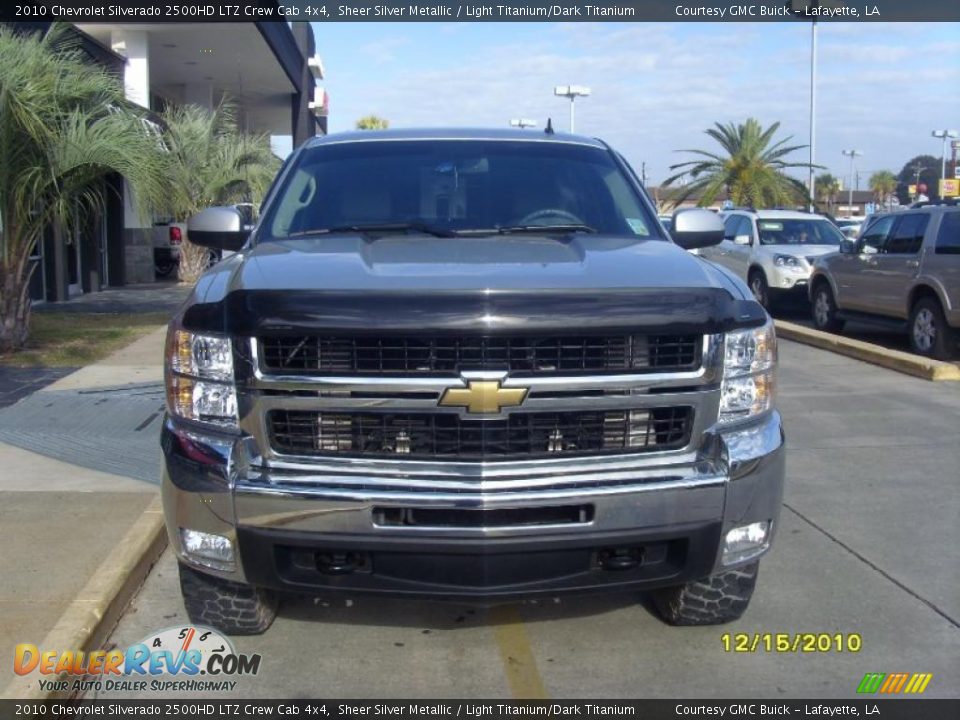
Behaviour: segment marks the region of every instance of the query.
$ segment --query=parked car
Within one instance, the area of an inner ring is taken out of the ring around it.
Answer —
[[[724,241],[718,245],[701,249],[701,256],[730,269],[747,282],[755,298],[768,310],[779,297],[792,293],[806,299],[806,290],[814,260],[821,255],[837,251],[844,235],[824,216],[797,211],[736,209],[721,213],[725,225]]]
[[[264,203],[260,222],[248,233],[236,208],[211,208],[190,220],[190,241],[238,252],[209,269],[169,326],[166,361],[168,411],[162,427],[162,490],[168,534],[180,565],[181,590],[190,620],[233,633],[262,633],[273,619],[279,592],[360,593],[445,597],[485,602],[577,591],[651,590],[663,619],[682,626],[732,621],[745,611],[778,522],[784,479],[784,433],[773,401],[776,343],[773,323],[740,279],[686,251],[722,241],[723,225],[717,214],[695,209],[674,214],[672,242],[632,170],[607,144],[589,137],[523,131],[458,129],[339,134],[309,140],[290,157]]]
[[[922,207],[873,215],[856,241],[844,240],[838,253],[817,259],[810,285],[813,321],[818,329],[829,331],[841,330],[846,320],[855,319],[897,327],[908,332],[911,348],[921,355],[943,359],[956,355],[960,314],[960,207],[950,204],[926,204]]]
[[[840,218],[833,221],[844,236],[849,239],[855,239],[860,231],[863,222],[865,218]]]
[[[152,238],[155,272],[158,277],[167,277],[174,273],[179,262],[179,256],[186,225],[181,223],[177,223],[167,220],[154,223],[152,230]]]

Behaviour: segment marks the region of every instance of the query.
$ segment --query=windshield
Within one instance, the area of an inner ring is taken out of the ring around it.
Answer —
[[[398,232],[426,232],[437,235],[534,231],[589,232],[665,239],[656,217],[641,203],[637,193],[606,150],[567,143],[466,140],[446,141],[396,141],[390,140],[323,145],[305,150],[280,187],[262,222],[260,241],[343,231]]]
[[[838,245],[845,238],[832,223],[824,219],[805,219],[796,219],[758,220],[757,223],[761,245]]]

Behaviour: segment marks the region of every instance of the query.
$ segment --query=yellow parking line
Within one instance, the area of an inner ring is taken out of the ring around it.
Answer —
[[[490,609],[490,618],[494,625],[494,632],[501,658],[512,694],[515,699],[548,699],[517,605],[500,605]]]

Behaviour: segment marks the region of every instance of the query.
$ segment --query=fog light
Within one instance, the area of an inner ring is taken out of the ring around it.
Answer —
[[[769,546],[769,539],[770,521],[763,521],[731,529],[726,535],[721,559],[722,565],[731,565],[748,560],[762,553]]]
[[[233,544],[229,538],[223,536],[189,529],[181,528],[180,532],[183,547],[187,556],[196,563],[216,569],[231,571],[235,569]]]

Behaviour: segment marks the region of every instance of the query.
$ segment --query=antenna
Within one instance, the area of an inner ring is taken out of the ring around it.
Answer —
[[[548,118],[548,120],[544,131],[546,135],[547,134],[551,135],[555,134],[552,124],[552,118]]]

